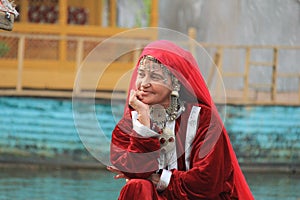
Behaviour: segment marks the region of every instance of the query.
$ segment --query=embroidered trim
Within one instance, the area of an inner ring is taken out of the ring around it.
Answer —
[[[161,191],[160,192],[166,189],[168,186],[169,185],[172,174],[172,172],[167,170],[163,169],[162,174],[161,173],[160,179],[156,187],[157,191]]]
[[[162,169],[166,168],[167,167],[169,169],[177,169],[177,158],[175,132],[175,121],[168,121],[166,124],[166,128],[168,128],[173,134],[173,140],[172,142],[166,141],[166,147],[165,145],[161,145],[161,150],[159,160],[159,168]],[[160,139],[161,139],[165,136],[161,134]],[[171,139],[169,138],[163,138],[166,140]],[[168,146],[169,145],[171,146]],[[164,150],[166,151],[163,151]]]
[[[197,132],[198,119],[201,108],[202,107],[193,106],[189,117],[187,128],[186,138],[185,145],[185,158],[186,170],[189,170],[190,164],[190,156],[192,147],[192,143],[194,139]]]
[[[159,134],[147,127],[140,123],[137,119],[138,119],[138,115],[137,111],[132,111],[132,116],[133,130],[137,132],[137,133],[143,137],[147,137],[145,138],[152,137],[158,137],[161,135]]]

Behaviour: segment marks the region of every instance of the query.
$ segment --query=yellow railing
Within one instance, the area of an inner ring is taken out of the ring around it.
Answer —
[[[209,72],[205,75],[207,84],[211,91],[213,97],[217,103],[244,104],[271,104],[300,105],[300,75],[298,63],[300,46],[258,46],[236,45],[220,45],[201,43],[204,49],[213,57],[215,65],[210,66]],[[11,49],[0,60],[0,95],[46,96],[65,97],[71,97],[73,89],[76,73],[80,66],[83,60],[93,48],[106,38],[104,37],[50,35],[42,34],[38,35],[2,32],[0,35],[0,41],[10,44]],[[96,98],[111,98],[110,92],[123,75],[132,69],[138,56],[138,52],[131,52],[120,57],[108,67],[97,88]],[[136,49],[140,49],[155,38],[140,38],[150,33],[140,33],[137,35],[117,42],[123,43],[130,42],[132,46],[136,45]],[[236,59],[226,53],[233,50],[239,52],[239,59],[242,61],[238,65],[239,72],[234,72],[228,71],[226,64],[229,59]],[[257,76],[261,73],[260,68],[269,69],[268,84],[256,83],[252,81]],[[269,52],[270,61],[258,61],[252,56],[256,50]],[[125,99],[128,83],[128,79],[118,86],[119,94],[113,98]],[[293,80],[293,89],[285,90],[279,87],[279,79]],[[287,64],[292,65],[294,62],[295,66],[288,66],[299,71],[291,73],[284,73]],[[79,95],[83,93],[87,89],[84,86],[76,88]],[[226,81],[228,79],[234,86],[238,81],[241,87],[235,88],[230,86]],[[222,96],[224,92],[222,85],[223,78],[225,85],[225,100]],[[61,50],[61,40],[65,40],[65,47]],[[293,57],[286,58],[287,52],[292,52]],[[189,46],[191,52],[195,53],[195,46]],[[215,79],[217,72],[221,74],[221,79]],[[190,31],[190,37],[195,37],[194,33]],[[105,53],[110,56],[109,48]],[[286,63],[282,61],[290,60]]]
[[[10,44],[11,49],[0,59],[0,95],[26,95],[65,96],[70,97],[73,89],[77,71],[80,67],[85,57],[99,44],[107,38],[99,37],[68,36],[52,35],[39,35],[11,33],[0,33],[0,41]],[[110,93],[104,91],[111,91],[112,89],[124,74],[128,72],[134,65],[137,55],[133,52],[129,52],[121,55],[112,63],[108,66],[102,66],[108,64],[103,61],[99,60],[96,67],[105,67],[105,76],[102,77],[96,88],[99,92],[98,97],[103,98],[110,98]],[[141,39],[127,34],[126,38],[123,39],[123,42],[128,43],[135,49],[141,49],[143,44],[146,45],[150,40]],[[128,83],[126,82],[118,88],[121,96],[118,98],[124,98]],[[103,52],[110,59],[112,52],[121,47],[115,45]],[[150,33],[140,29],[134,32],[144,36]],[[66,41],[64,52],[60,48],[60,40]],[[83,90],[88,90],[87,86],[81,86]],[[64,59],[61,58],[63,53]]]
[[[231,79],[233,83],[238,79],[242,79],[242,88],[234,89],[225,86],[226,98],[227,103],[242,104],[270,104],[293,105],[300,105],[300,68],[299,64],[300,50],[300,46],[258,45],[220,45],[206,44],[202,43],[202,46],[207,49],[215,48],[214,61],[217,67],[211,67],[207,80],[208,87],[212,85],[213,76],[217,68],[223,79],[216,80],[215,95],[217,100],[222,92],[221,82],[226,79]],[[224,70],[224,61],[226,57],[225,51],[238,51],[241,58],[231,57],[229,59],[239,59],[243,61],[238,67],[239,72]],[[256,61],[255,58],[251,58],[255,51],[269,51],[269,61]],[[283,80],[286,79],[293,79],[293,83],[291,80],[289,85],[294,84],[291,89],[279,88],[279,79]],[[259,77],[260,73],[265,73],[269,67],[268,76],[263,76],[266,78],[265,83],[254,83],[250,81],[250,78],[254,79],[259,82]],[[287,58],[288,52],[292,52],[293,56],[291,59]],[[289,66],[289,70],[294,72],[285,72]]]

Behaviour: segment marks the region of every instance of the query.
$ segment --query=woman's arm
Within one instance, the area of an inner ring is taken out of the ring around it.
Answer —
[[[124,116],[114,129],[112,134],[111,153],[111,163],[128,177],[131,178],[148,178],[152,173],[156,171],[158,167],[158,163],[159,151],[160,145],[156,133],[136,121],[132,120],[131,113],[127,112]],[[133,121],[139,125],[138,128],[134,128],[138,131],[134,131]],[[146,132],[148,131],[150,135],[143,136],[143,133],[138,133],[139,131]],[[153,134],[153,137],[150,136]]]

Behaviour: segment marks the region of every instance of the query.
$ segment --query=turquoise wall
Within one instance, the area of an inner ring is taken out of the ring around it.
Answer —
[[[225,123],[231,139],[231,141],[235,149],[240,162],[249,163],[286,163],[293,164],[300,163],[300,107],[288,106],[227,106],[227,117]]]
[[[81,165],[91,166],[100,164],[86,150],[82,143],[75,127],[72,109],[72,101],[67,99],[28,98],[20,97],[0,97],[0,162],[17,162],[58,164],[74,166]],[[300,107],[284,106],[236,106],[228,105],[225,107],[221,105],[220,109],[226,110],[225,125],[238,158],[241,163],[250,164],[260,163],[265,164],[283,163],[289,165],[300,164]],[[121,116],[123,111],[123,103],[113,106],[116,112],[112,115],[110,102],[98,102],[95,107],[97,120],[101,123],[101,128],[104,134],[104,139],[109,139],[115,124]],[[105,144],[99,146],[105,148],[108,140],[103,140]],[[96,132],[91,129],[91,133]]]
[[[72,101],[67,99],[28,98],[8,97],[0,97],[0,162],[15,162],[60,164],[67,165],[94,165],[95,159],[86,150],[79,137],[74,121],[72,109]],[[97,120],[102,122],[101,128],[108,138],[109,138],[117,119],[112,118],[111,107],[109,103],[103,103],[95,105]],[[116,118],[120,118],[124,108],[120,104],[117,108]]]

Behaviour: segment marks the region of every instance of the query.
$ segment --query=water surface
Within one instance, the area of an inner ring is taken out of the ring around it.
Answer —
[[[59,169],[39,169],[17,168],[12,169],[4,168],[0,168],[0,199],[3,200],[59,200],[83,200],[81,199],[92,200],[97,199],[112,200],[117,199],[120,189],[124,183],[124,180],[114,180],[112,174],[105,170],[89,170]],[[299,188],[300,184],[300,174],[276,173],[245,173],[249,185],[256,199],[261,200],[275,200],[279,199],[292,200],[300,200]]]

